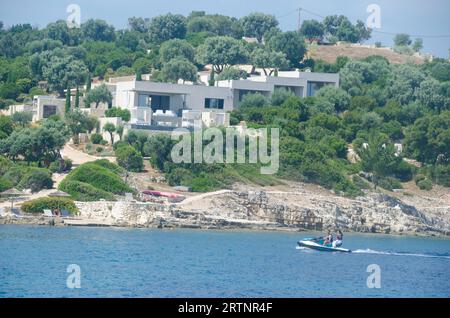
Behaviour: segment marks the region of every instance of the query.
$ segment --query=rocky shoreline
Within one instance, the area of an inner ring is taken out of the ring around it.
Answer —
[[[101,226],[155,228],[183,228],[225,230],[241,229],[246,230],[295,231],[335,229],[339,228],[346,232],[436,236],[450,236],[450,207],[436,207],[418,208],[398,198],[380,193],[368,193],[363,197],[353,199],[327,195],[327,196],[298,191],[287,192],[279,191],[244,191],[222,190],[217,193],[203,196],[197,200],[191,199],[181,203],[165,204],[134,201],[119,201],[75,202],[80,212],[78,216],[71,218],[50,218],[40,215],[17,217],[0,217],[0,224],[19,224],[69,226]]]

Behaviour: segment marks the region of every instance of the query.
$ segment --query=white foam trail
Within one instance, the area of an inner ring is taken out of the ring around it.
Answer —
[[[450,259],[450,256],[430,255],[425,254],[409,253],[402,253],[392,252],[380,251],[369,249],[359,249],[351,251],[354,253],[371,254],[391,255],[398,256],[410,256],[417,257],[436,258],[441,258]]]

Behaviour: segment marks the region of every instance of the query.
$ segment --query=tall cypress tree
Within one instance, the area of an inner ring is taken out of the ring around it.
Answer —
[[[71,105],[70,98],[71,96],[71,92],[69,86],[67,86],[66,98],[65,103],[65,113],[71,112],[70,111]]]
[[[209,82],[209,86],[215,86],[215,72],[213,67],[211,70]]]
[[[86,86],[86,92],[89,92],[91,89],[91,76],[89,72],[87,79]]]
[[[79,89],[78,84],[76,88],[75,104],[75,108],[79,108]]]

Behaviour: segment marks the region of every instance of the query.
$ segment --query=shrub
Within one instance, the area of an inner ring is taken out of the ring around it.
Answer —
[[[354,175],[352,178],[353,183],[359,188],[362,189],[370,189],[370,187],[369,183],[359,176],[358,175]]]
[[[412,178],[414,170],[413,166],[402,160],[393,170],[393,175],[401,181],[404,182],[410,181]]]
[[[118,117],[122,118],[123,121],[128,122],[130,119],[131,118],[131,114],[129,110],[127,109],[122,109],[117,107],[113,107],[105,111],[105,116],[108,117]]]
[[[68,210],[70,214],[75,215],[78,213],[78,210],[72,199],[68,198],[44,197],[33,200],[25,202],[21,205],[21,209],[26,213],[42,213],[44,209],[54,210],[58,209],[62,210],[63,209]]]
[[[430,191],[433,187],[432,182],[428,179],[424,179],[417,182],[417,186],[422,190]]]
[[[429,166],[425,169],[424,169],[428,177],[436,183],[446,187],[450,187],[450,164],[435,164],[437,165]]]
[[[111,162],[106,159],[100,159],[89,163],[94,164],[107,169],[111,171],[116,174],[122,174],[124,173],[124,169],[116,164]]]
[[[12,162],[8,159],[2,156],[0,156],[0,176],[4,174],[11,168],[12,164]]]
[[[60,159],[53,162],[49,165],[49,170],[54,173],[60,173],[64,172],[69,171],[72,169],[72,160],[68,159]]]
[[[142,171],[143,167],[143,159],[141,154],[133,147],[128,145],[124,145],[117,148],[115,152],[117,161],[119,165],[129,171],[137,172]]]
[[[34,168],[24,175],[19,184],[18,187],[22,189],[31,189],[32,192],[37,192],[43,189],[51,189],[53,186],[53,182],[50,170]]]
[[[6,181],[7,180],[13,184],[13,186],[17,186],[20,182],[24,175],[29,171],[28,167],[17,165],[13,165],[9,170],[4,173],[3,177]]]
[[[266,97],[259,93],[247,93],[249,94],[245,94],[240,103],[240,107],[244,108],[251,107],[262,107],[267,106],[269,105],[269,101]]]
[[[70,194],[73,199],[77,201],[97,201],[101,199],[110,201],[114,201],[115,199],[113,195],[103,190],[97,188],[87,183],[71,180],[64,180],[60,184],[58,188],[60,190]]]
[[[0,178],[0,192],[2,192],[9,189],[13,187],[13,185],[10,181],[5,179],[1,177]]]
[[[91,135],[90,140],[93,144],[100,144],[103,140],[103,138],[101,134],[95,133]]]
[[[391,191],[395,189],[401,189],[403,188],[401,183],[396,179],[391,177],[385,177],[387,178],[382,178],[378,180],[378,185],[383,188],[387,190]]]
[[[103,152],[103,148],[101,147],[97,147],[96,150],[97,153],[99,153]]]
[[[69,174],[60,184],[64,186],[64,182],[73,181],[78,181],[86,183],[98,189],[105,191],[109,193],[118,194],[123,194],[127,192],[133,192],[131,188],[114,172],[97,164],[93,163],[86,163],[81,165],[69,173]],[[65,190],[61,188],[62,191],[66,191]]]
[[[293,97],[296,95],[290,90],[282,88],[278,88],[276,89],[275,89],[271,97],[271,104],[274,106],[279,106],[283,104],[288,98]]]
[[[416,185],[421,181],[426,179],[426,176],[419,174],[415,176],[414,180],[416,184]]]
[[[118,141],[114,143],[113,147],[114,151],[116,150],[120,147],[126,145],[130,144],[129,143],[124,141]]]
[[[206,177],[201,177],[193,178],[188,184],[191,188],[193,192],[205,192],[215,188],[217,185],[214,179],[204,176]]]

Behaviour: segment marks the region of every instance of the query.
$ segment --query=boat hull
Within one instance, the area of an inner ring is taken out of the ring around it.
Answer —
[[[309,248],[314,250],[330,252],[340,252],[349,253],[352,251],[351,250],[343,248],[337,247],[325,246],[317,243],[311,240],[302,240],[296,243],[301,247],[304,247]]]

